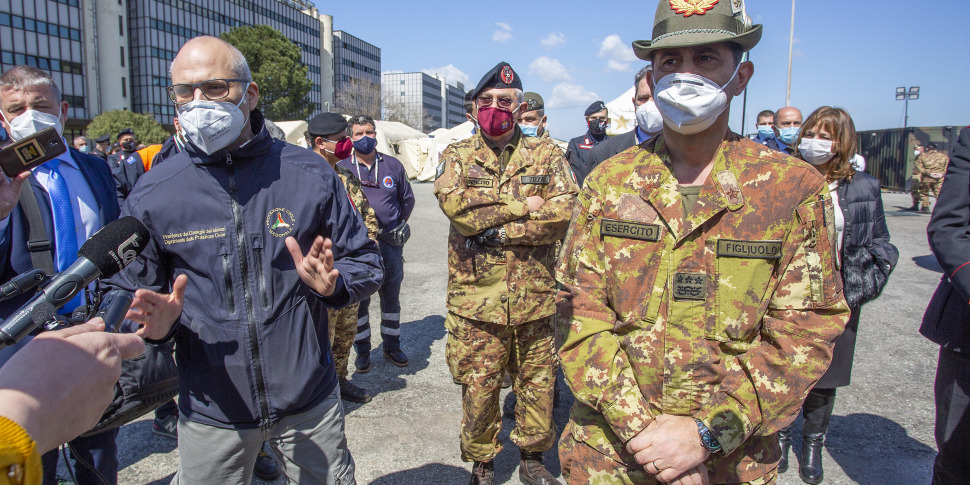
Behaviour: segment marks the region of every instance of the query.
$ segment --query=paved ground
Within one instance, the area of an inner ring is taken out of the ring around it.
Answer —
[[[892,240],[900,249],[900,263],[881,298],[863,308],[852,385],[840,391],[824,456],[827,484],[903,485],[928,483],[935,450],[932,432],[934,416],[932,389],[938,349],[916,333],[922,314],[940,276],[940,269],[928,249],[924,230],[929,217],[898,211],[910,205],[909,194],[886,194],[884,198]],[[458,436],[460,414],[460,389],[453,384],[444,359],[445,333],[443,323],[446,274],[445,243],[448,225],[432,196],[430,183],[414,185],[418,203],[412,218],[413,238],[406,248],[406,280],[402,297],[403,345],[411,360],[409,368],[397,368],[384,360],[378,348],[373,354],[372,372],[354,377],[354,382],[376,394],[371,404],[347,406],[347,434],[357,465],[357,482],[380,484],[467,484],[470,466],[459,461]],[[148,416],[123,428],[120,436],[121,484],[168,483],[178,464],[175,442],[151,434]],[[501,438],[508,447],[496,459],[498,483],[518,484],[516,448],[507,442],[511,421],[506,419]],[[561,431],[571,399],[566,390],[555,415]],[[801,484],[794,470],[780,478],[781,485]],[[553,450],[545,458],[553,473],[559,474],[558,460]]]

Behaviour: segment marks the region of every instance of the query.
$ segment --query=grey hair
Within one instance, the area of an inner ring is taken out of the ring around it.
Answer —
[[[350,132],[352,126],[356,125],[360,126],[369,124],[376,129],[376,123],[374,119],[368,115],[364,114],[360,114],[352,117],[348,120],[348,124],[347,131]]]
[[[0,89],[9,88],[19,91],[32,87],[39,86],[49,86],[54,94],[56,103],[60,104],[62,99],[61,93],[57,85],[51,76],[47,73],[39,69],[33,67],[22,65],[17,65],[0,75]]]
[[[252,77],[248,62],[242,52],[230,43],[218,37],[210,36],[200,36],[189,40],[205,38],[215,39],[225,44],[229,49],[232,56],[231,70],[234,77],[238,79],[244,79],[252,81]],[[170,64],[169,70],[170,78],[172,74],[172,69],[174,65],[174,59]]]

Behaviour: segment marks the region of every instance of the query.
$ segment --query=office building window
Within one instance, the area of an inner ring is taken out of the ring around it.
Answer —
[[[121,81],[122,95],[123,97],[127,97],[127,85],[126,78],[122,76]]]
[[[124,36],[124,21],[123,16],[119,16],[119,32],[121,36]]]
[[[125,68],[125,55],[124,46],[120,46],[120,65]]]

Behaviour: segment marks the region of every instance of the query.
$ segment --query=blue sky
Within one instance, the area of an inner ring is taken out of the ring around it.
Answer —
[[[334,27],[381,47],[383,71],[436,72],[464,82],[467,90],[474,86],[485,72],[501,61],[509,61],[522,78],[525,90],[538,92],[545,98],[552,135],[565,140],[584,133],[583,109],[595,100],[611,101],[631,86],[635,72],[646,63],[632,56],[631,41],[650,38],[657,2],[607,2],[591,1],[470,3],[433,0],[419,2],[317,2],[319,10],[334,17]],[[970,43],[970,2],[954,0],[925,1],[885,0],[795,0],[795,42],[791,102],[807,115],[821,104],[845,107],[861,130],[903,127],[904,102],[894,100],[896,86],[921,86],[921,99],[909,102],[910,126],[970,125],[970,67],[964,47]],[[756,71],[748,90],[748,112],[745,132],[754,132],[754,114],[763,109],[776,109],[785,105],[791,0],[746,0],[748,14],[764,27],[764,37],[750,54]],[[742,104],[739,97],[732,103],[731,128],[740,132]]]

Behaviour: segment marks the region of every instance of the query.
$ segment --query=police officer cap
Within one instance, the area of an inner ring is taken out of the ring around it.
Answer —
[[[473,97],[477,97],[482,91],[492,88],[509,88],[522,89],[522,84],[517,74],[507,62],[500,62],[481,79],[474,91]]]
[[[108,143],[110,140],[110,135],[106,134],[99,137],[95,138],[95,142],[99,144]]]
[[[525,112],[540,110],[544,109],[544,102],[542,97],[538,94],[534,92],[528,92],[524,94],[524,101],[527,105]]]
[[[311,135],[318,136],[329,135],[346,131],[348,125],[346,119],[341,115],[337,113],[324,113],[311,118],[308,123],[308,131]]]
[[[638,40],[633,42],[634,53],[641,59],[649,61],[651,52],[658,49],[687,47],[725,42],[732,42],[740,46],[744,52],[754,47],[762,38],[762,24],[752,25],[750,17],[746,15],[744,0],[660,0],[657,8],[651,40]]]
[[[603,101],[596,101],[589,106],[585,111],[584,116],[589,116],[600,111],[608,109]]]
[[[130,129],[125,129],[118,132],[117,137],[118,138],[120,138],[122,136],[127,134],[134,135],[133,130],[129,128]]]

